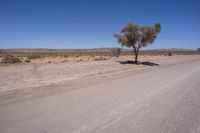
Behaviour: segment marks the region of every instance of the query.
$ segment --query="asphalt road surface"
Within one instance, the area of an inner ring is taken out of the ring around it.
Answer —
[[[200,60],[194,60],[167,66],[156,66],[151,69],[137,73],[130,74],[119,78],[102,82],[101,81],[97,84],[47,96],[32,99],[0,106],[0,133],[200,133]]]

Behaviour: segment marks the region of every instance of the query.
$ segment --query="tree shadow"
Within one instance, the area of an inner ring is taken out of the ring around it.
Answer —
[[[141,62],[142,65],[155,66],[159,66],[159,64],[151,62],[145,61],[147,62]]]
[[[139,62],[138,60],[138,62],[127,60],[129,61],[116,61],[119,62],[121,64],[130,64],[141,65],[154,66],[159,66],[159,64],[151,62],[146,61],[144,62]]]

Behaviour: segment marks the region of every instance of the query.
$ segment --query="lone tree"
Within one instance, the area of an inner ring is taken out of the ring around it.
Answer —
[[[122,27],[121,34],[115,34],[114,37],[116,37],[118,41],[122,46],[122,47],[125,46],[129,48],[133,48],[133,51],[135,55],[135,63],[138,63],[138,56],[140,48],[145,47],[149,44],[152,44],[155,40],[157,38],[157,34],[161,31],[161,25],[158,23],[151,27],[149,26],[140,26],[136,24],[130,23],[128,25],[123,28]]]

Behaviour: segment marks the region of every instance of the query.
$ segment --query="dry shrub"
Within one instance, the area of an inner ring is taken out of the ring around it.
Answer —
[[[173,54],[170,52],[168,52],[168,56],[172,56]]]
[[[68,55],[64,55],[64,58],[68,58],[69,56]]]
[[[91,58],[95,58],[95,55],[90,55]]]
[[[32,62],[31,61],[27,59],[28,60],[23,61],[27,63],[28,63]]]
[[[2,60],[2,63],[8,64],[21,63],[22,62],[19,58],[15,57],[12,55],[10,55],[8,54],[4,56]]]
[[[167,52],[163,55],[166,56],[171,56],[174,55],[170,52]]]
[[[107,60],[107,58],[103,57],[98,57],[100,58],[96,58],[93,60],[98,61]]]
[[[121,53],[121,48],[114,48],[112,49],[111,50],[111,55],[115,57],[119,57]]]
[[[40,59],[41,57],[41,55],[37,53],[33,53],[33,54],[28,55],[27,59]]]

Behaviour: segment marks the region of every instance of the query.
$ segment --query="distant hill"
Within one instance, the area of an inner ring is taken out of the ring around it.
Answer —
[[[144,51],[196,51],[192,49],[185,49],[175,48],[171,48],[167,49],[163,48],[164,49],[155,49],[143,50]]]
[[[0,49],[0,52],[12,52],[27,53],[39,53],[54,52],[105,52],[110,51],[111,48],[101,48],[85,49],[48,49],[40,48],[36,49],[26,48],[22,48],[18,49]]]
[[[0,52],[9,52],[24,53],[45,53],[49,52],[47,53],[62,52],[60,53],[65,52],[108,52],[112,49],[114,48],[100,48],[84,49],[51,49],[39,48],[35,49],[29,48],[21,48],[19,49],[0,49]],[[192,49],[182,49],[174,48],[166,49],[162,48],[164,49],[156,49],[140,50],[145,52],[149,51],[154,52],[161,51],[159,52],[166,51],[170,51],[168,52],[173,51],[196,51]],[[122,51],[131,51],[131,49],[122,49]]]

